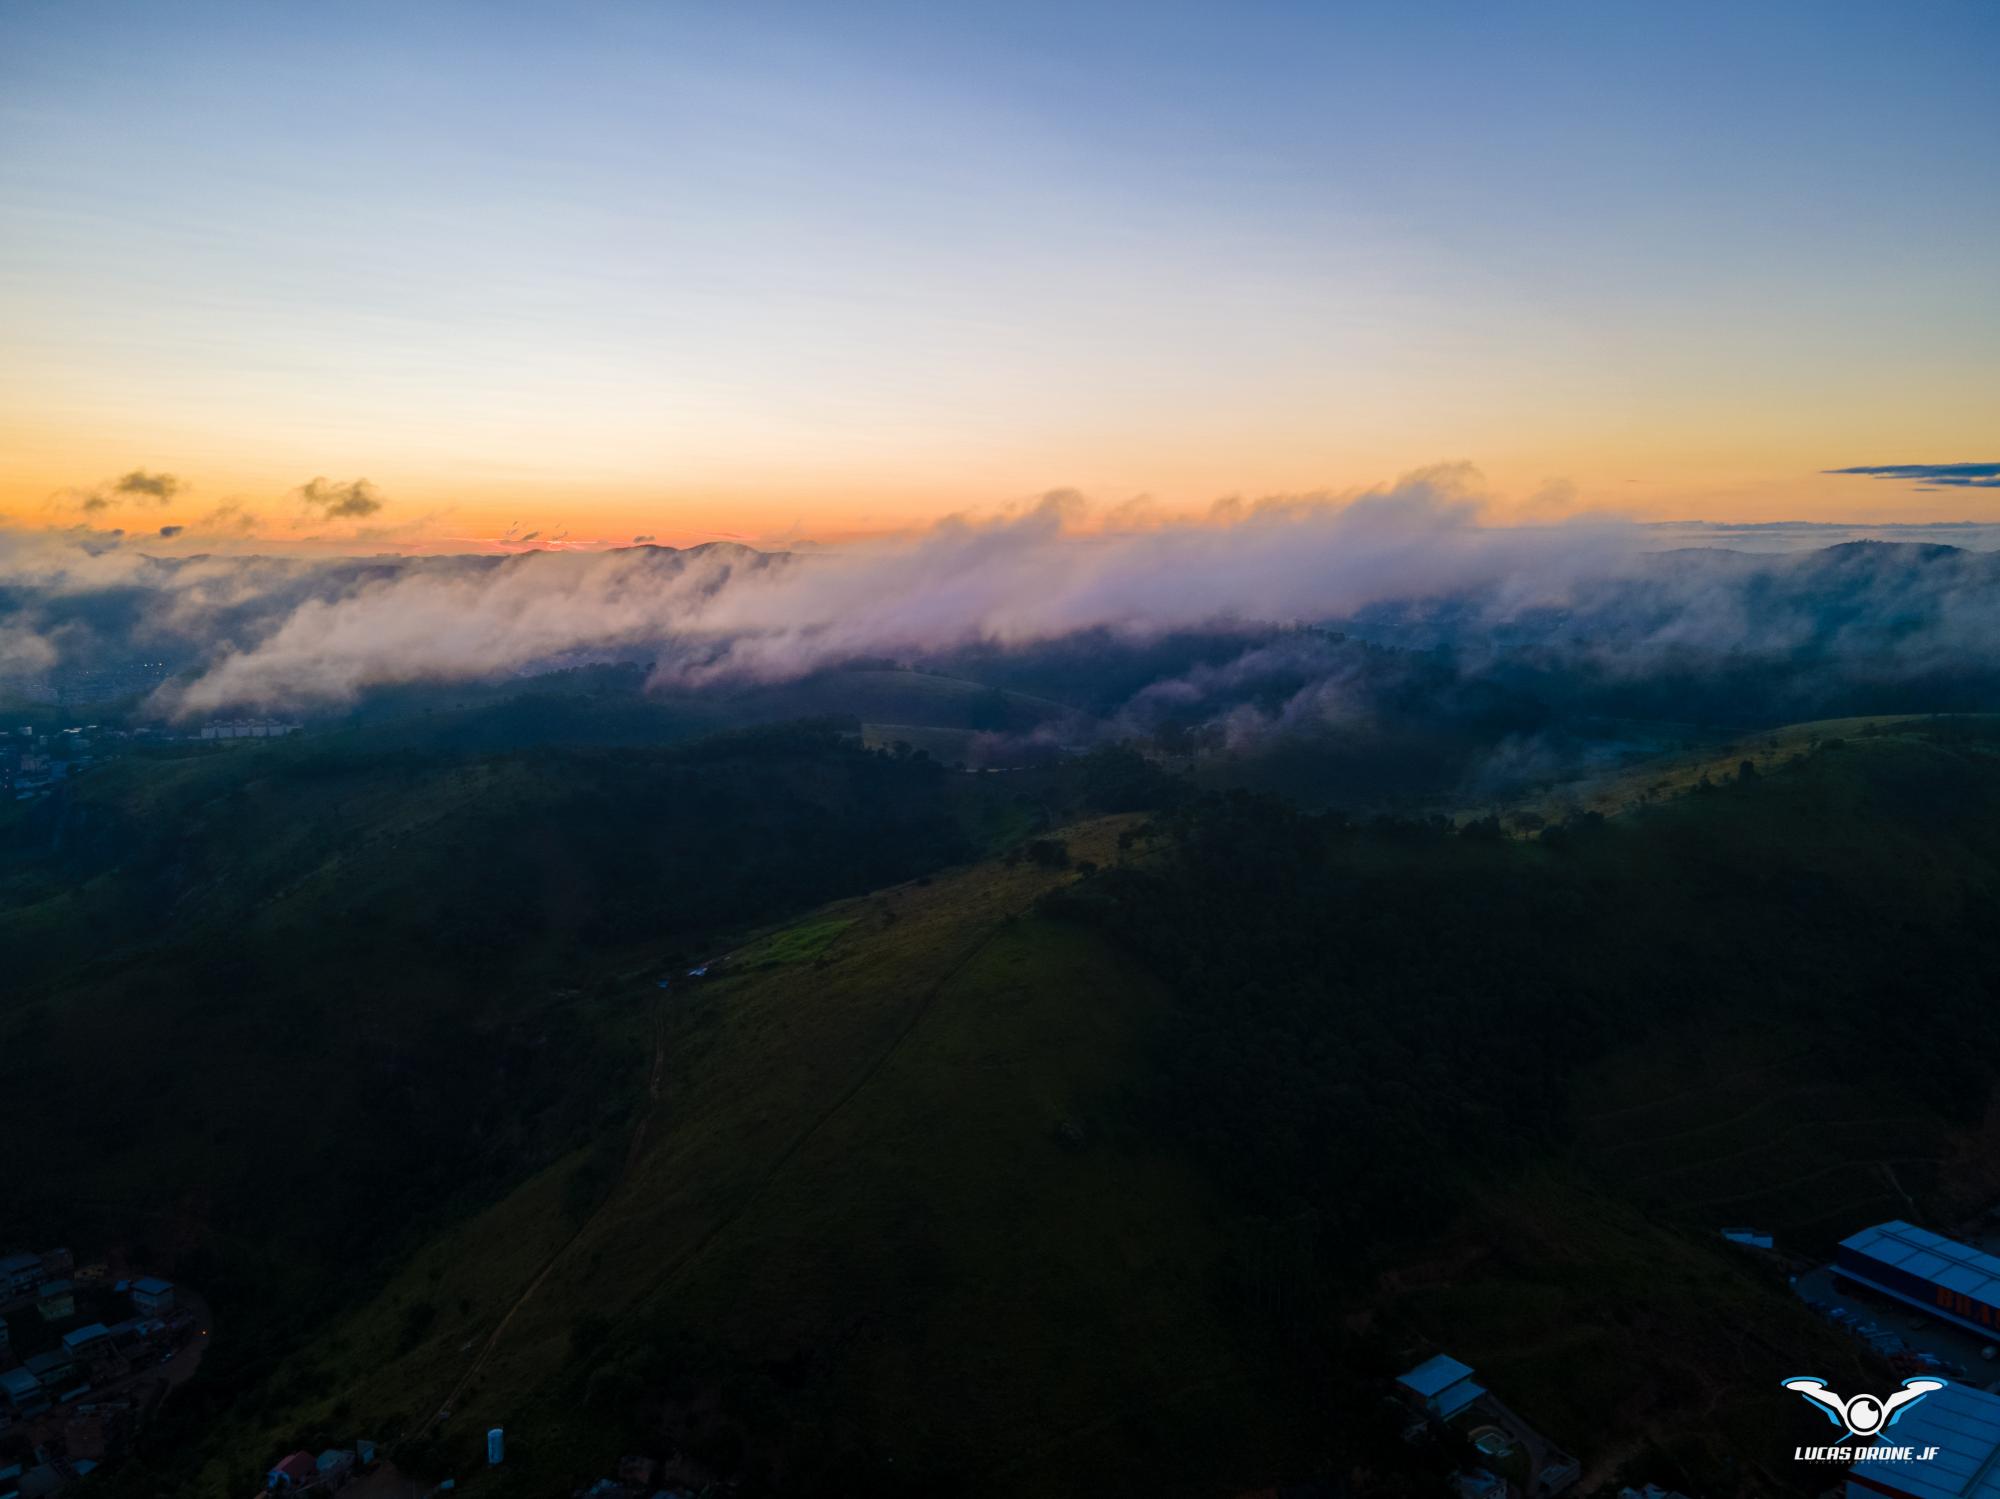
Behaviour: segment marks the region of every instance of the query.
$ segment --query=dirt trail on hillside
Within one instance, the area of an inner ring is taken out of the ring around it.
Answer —
[[[974,938],[919,995],[904,1021],[880,1052],[868,1061],[829,1106],[780,1149],[746,1195],[658,1274],[641,1300],[668,1284],[742,1218],[801,1151],[879,1075],[931,1011],[936,1001],[980,954],[1019,906],[1000,902]],[[423,1436],[448,1417],[493,1356],[513,1321],[619,1196],[643,1155],[648,1135],[663,1096],[668,1028],[665,998],[656,1002],[653,1052],[648,1074],[647,1098],[616,1180],[576,1230],[551,1254],[520,1294],[512,1301],[437,1410],[420,1425],[414,1435]]]
[[[939,995],[969,966],[990,941],[997,927],[988,929],[921,995],[908,1019],[882,1051],[866,1065],[839,1097],[781,1150],[747,1194],[679,1256],[669,1263],[645,1294],[648,1298],[698,1259],[716,1239],[728,1230],[758,1201],[800,1151],[859,1094],[891,1060],[928,1013]]]
[[[515,1300],[510,1304],[437,1410],[419,1428],[416,1435],[426,1434],[445,1419],[490,1360],[516,1316],[556,1270],[618,1194],[643,1154],[645,1142],[664,1089],[667,1026],[663,1000],[656,1006],[653,1051],[648,1078],[647,1105],[638,1122],[619,1175],[595,1209],[551,1255]],[[867,1086],[903,1045],[939,996],[989,942],[994,929],[990,927],[925,991],[898,1032],[831,1105],[781,1150],[747,1196],[663,1271],[658,1283],[666,1284],[739,1219],[815,1135]]]
[[[436,1411],[417,1429],[416,1436],[423,1436],[445,1419],[488,1362],[514,1318],[554,1272],[617,1193],[638,1160],[663,1091],[667,1031],[664,1000],[658,1000],[655,1007],[653,1047],[648,1076],[646,1108],[641,1115],[618,1176],[597,1206],[548,1258],[533,1278],[509,1306]]]

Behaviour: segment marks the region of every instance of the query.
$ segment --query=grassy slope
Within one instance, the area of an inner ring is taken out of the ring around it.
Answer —
[[[1613,1054],[1584,1072],[1572,1102],[1579,1165],[1649,1209],[1701,1232],[1744,1222],[1775,1232],[1791,1248],[1821,1254],[1859,1223],[1912,1214],[1950,1221],[1990,1200],[2000,1181],[1973,1134],[1950,1125],[1930,1103],[1853,1065],[1866,1037],[1765,1019]],[[1814,756],[1808,777],[1766,777],[1755,797],[1731,799],[1727,813],[1748,830],[1747,842],[1813,839],[1812,862],[1827,871],[1885,865],[1897,871],[1894,883],[1878,888],[1872,917],[1886,945],[1920,943],[1928,920],[1950,921],[1963,913],[1966,869],[1947,849],[1960,818],[1975,816],[1976,798],[1958,802],[1948,790],[1987,750],[1966,746],[1966,759],[1916,733],[1897,732],[1904,720],[1834,720],[1796,727],[1775,738],[1774,759],[1816,742],[1845,737],[1843,749]],[[1786,808],[1793,800],[1815,810],[1808,834]],[[1990,737],[1994,718],[1954,721]],[[1898,808],[1895,816],[1850,816],[1860,807]],[[1683,781],[1700,780],[1699,768],[1682,772]],[[1921,1008],[1921,991],[1903,999]]]
[[[251,1306],[257,1327],[229,1346],[286,1353],[270,1377],[244,1369],[218,1442],[220,1485],[233,1488],[301,1404],[330,1408],[355,1361],[381,1357],[364,1336],[338,1333],[295,1358],[296,1335],[341,1315],[377,1285],[377,1257],[401,1257],[542,1167],[524,1194],[548,1209],[446,1286],[432,1281],[397,1307],[380,1343],[401,1348],[419,1302],[438,1329],[487,1314],[521,1283],[508,1260],[570,1225],[580,1169],[613,1175],[623,1140],[603,1141],[643,1100],[654,1024],[651,978],[664,962],[712,951],[716,926],[692,907],[754,860],[756,888],[740,888],[731,910],[786,911],[797,897],[779,874],[855,890],[874,881],[842,874],[890,818],[915,818],[932,806],[976,848],[1021,835],[1038,814],[1031,780],[992,785],[822,755],[710,769],[714,748],[473,758],[339,757],[316,745],[254,745],[177,758],[137,757],[93,769],[57,804],[0,806],[0,946],[10,953],[10,983],[0,986],[0,1128],[23,1140],[50,1131],[69,1145],[16,1166],[5,1216],[29,1237],[124,1245],[204,1286],[222,1317]],[[605,942],[592,934],[607,897],[657,901],[659,935]],[[685,810],[658,854],[638,841],[656,833],[651,812],[621,824],[628,782],[676,799]],[[808,958],[825,933],[802,933],[777,957]],[[512,920],[501,899],[528,905],[528,921]]]
[[[1939,721],[1903,714],[1816,720],[1733,736],[1723,741],[1645,759],[1642,763],[1566,783],[1525,798],[1511,809],[1515,815],[1527,813],[1550,821],[1592,810],[1610,816],[1650,803],[1667,801],[1693,790],[1704,778],[1718,782],[1734,778],[1742,761],[1749,760],[1763,772],[1830,739],[1889,734],[1902,724],[1920,725]],[[1959,721],[1990,726],[1997,720],[1991,715],[1953,715]]]
[[[1832,1379],[1887,1381],[1888,1371],[1799,1309],[1778,1271],[1721,1245],[1718,1229],[1744,1224],[1775,1233],[1783,1250],[1821,1256],[1860,1225],[1900,1216],[1947,1227],[2000,1194],[2000,1119],[1955,1127],[1923,1096],[1849,1065],[1855,1038],[1748,1016],[1733,1026],[1674,1035],[1612,1053],[1582,1071],[1571,1096],[1571,1157],[1536,1176],[1481,1196],[1434,1260],[1446,1269],[1393,1291],[1386,1304],[1427,1336],[1476,1365],[1499,1393],[1586,1457],[1586,1479],[1683,1477],[1692,1488],[1780,1490],[1800,1480],[1780,1462],[1746,1478],[1741,1465],[1818,1435],[1769,1394],[1777,1380],[1807,1367]],[[1955,909],[1954,868],[1929,841],[1937,785],[1951,785],[1947,751],[1899,728],[1908,716],[1806,723],[1635,772],[1601,789],[1596,809],[1618,813],[1689,791],[1704,776],[1725,782],[1746,757],[1765,767],[1760,795],[1716,808],[1759,838],[1797,838],[1797,821],[1784,821],[1786,800],[1811,798],[1818,861],[1826,868],[1860,867],[1855,840],[1890,836],[1900,879],[1876,911],[1883,942],[1909,941],[1922,915]],[[1774,764],[1837,737],[1846,747],[1814,758],[1809,778],[1768,777]],[[1850,807],[1901,801],[1908,821],[1850,822]],[[1990,736],[1991,717],[1968,725]]]
[[[525,1493],[602,1470],[613,1437],[561,1378],[579,1315],[665,1321],[696,1330],[736,1366],[800,1360],[813,1369],[802,1399],[827,1426],[922,1471],[952,1470],[983,1491],[1065,1488],[1080,1474],[1158,1473],[1163,1441],[1195,1465],[1222,1463],[1209,1434],[1220,1420],[1232,1462],[1261,1443],[1284,1444],[1245,1387],[1246,1369],[1202,1284],[1217,1248],[1200,1183],[1188,1170],[1130,1141],[1117,1122],[1149,985],[1092,936],[1020,913],[1064,874],[992,864],[836,906],[743,952],[762,965],[670,996],[635,990],[631,1004],[661,1007],[665,1062],[658,1101],[623,1181],[571,1242],[552,1171],[415,1258],[385,1294],[338,1334],[329,1379],[365,1429],[413,1428],[463,1379],[508,1303],[561,1245],[554,1267],[517,1309],[443,1428],[455,1447],[498,1420],[516,1429],[513,1489]],[[1114,818],[1070,831],[1076,856],[1113,859]],[[397,1351],[411,1304],[436,1305],[437,1323],[414,1349]],[[333,1417],[331,1396],[287,1425]],[[1057,1138],[1064,1120],[1082,1127],[1081,1147]]]
[[[1884,1084],[1840,1078],[1831,1071],[1825,1050],[1806,1037],[1747,1032],[1704,1038],[1702,1045],[1623,1052],[1590,1071],[1580,1084],[1575,1123],[1581,1160],[1593,1174],[1656,1212],[1700,1230],[1746,1223],[1776,1234],[1790,1248],[1823,1253],[1858,1224],[1950,1206],[1939,1172],[1951,1147],[1952,1130],[1924,1103]]]
[[[1795,1492],[1803,1477],[1781,1459],[1794,1443],[1816,1439],[1776,1391],[1779,1380],[1807,1368],[1835,1382],[1864,1377],[1857,1345],[1836,1335],[1791,1296],[1781,1276],[1707,1235],[1685,1232],[1635,1209],[1627,1199],[1567,1170],[1553,1168],[1482,1192],[1454,1233],[1408,1270],[1387,1280],[1381,1309],[1393,1322],[1472,1364],[1490,1390],[1583,1462],[1585,1492],[1611,1479],[1688,1483],[1697,1491]]]

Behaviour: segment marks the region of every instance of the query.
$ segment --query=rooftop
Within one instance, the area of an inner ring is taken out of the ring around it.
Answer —
[[[317,1465],[312,1455],[302,1450],[289,1455],[274,1466],[270,1472],[295,1482],[300,1482],[316,1480],[318,1475]]]
[[[2000,1258],[1897,1219],[1862,1230],[1842,1242],[1839,1248],[1863,1255],[1962,1294],[1995,1305],[2000,1305]]]
[[[148,1276],[130,1282],[130,1289],[135,1292],[156,1295],[174,1289],[171,1282],[155,1276]]]
[[[1469,1366],[1447,1355],[1440,1354],[1426,1361],[1399,1378],[1398,1383],[1417,1394],[1428,1398],[1471,1376],[1473,1371]]]

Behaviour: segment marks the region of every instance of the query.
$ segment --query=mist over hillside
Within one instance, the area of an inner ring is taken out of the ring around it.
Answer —
[[[1352,503],[1273,500],[1199,524],[1087,531],[1079,501],[1058,495],[1011,519],[947,522],[912,540],[836,552],[763,553],[736,544],[581,553],[303,560],[255,557],[158,558],[53,534],[0,531],[0,683],[31,698],[134,661],[160,665],[160,683],[136,708],[160,720],[233,710],[339,712],[373,689],[409,684],[493,681],[591,662],[646,662],[655,692],[789,681],[857,660],[926,665],[1004,681],[1106,718],[1229,696],[1230,683],[1295,681],[1278,717],[1308,718],[1339,703],[1343,671],[1295,644],[1272,654],[1273,628],[1310,624],[1383,645],[1449,655],[1459,673],[1535,680],[1576,673],[1610,696],[1642,679],[1765,676],[1792,710],[1878,695],[1893,709],[1905,684],[1991,683],[2000,650],[2000,554],[1922,542],[1852,542],[1782,553],[1687,547],[1658,550],[1646,529],[1588,522],[1530,529],[1482,527],[1458,477],[1426,474]],[[1159,642],[1193,633],[1244,642],[1234,659],[1180,657]]]
[[[1463,476],[1440,471],[1347,504],[1289,499],[1220,512],[1205,522],[1093,531],[1080,501],[1060,495],[1003,520],[946,522],[915,538],[843,551],[761,552],[736,544],[581,553],[307,560],[253,557],[158,558],[46,534],[0,532],[0,690],[18,705],[51,704],[175,730],[236,714],[280,713],[328,728],[477,705],[486,717],[462,732],[496,745],[548,737],[635,743],[736,724],[824,714],[959,735],[932,746],[948,760],[1000,764],[1126,739],[1228,765],[1220,774],[1310,797],[1496,791],[1675,742],[1677,736],[1871,712],[1978,711],[2000,696],[2000,553],[1915,541],[1858,540],[1780,552],[1658,545],[1652,529],[1594,523],[1513,529],[1482,526]]]

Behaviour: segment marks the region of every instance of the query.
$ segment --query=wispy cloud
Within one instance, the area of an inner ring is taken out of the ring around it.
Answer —
[[[1926,488],[2000,488],[2000,462],[1961,462],[1938,464],[1900,464],[1866,465],[1826,470],[1828,474],[1861,476],[1915,483]]]

